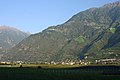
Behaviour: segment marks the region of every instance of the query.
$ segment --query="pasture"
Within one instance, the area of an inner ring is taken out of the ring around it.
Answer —
[[[0,70],[0,76],[1,80],[120,80],[120,66],[83,66],[83,67],[61,68],[49,68],[33,67],[21,67],[23,68],[17,67],[1,67]]]

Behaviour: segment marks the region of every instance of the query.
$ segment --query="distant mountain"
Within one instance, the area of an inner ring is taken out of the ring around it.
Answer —
[[[85,11],[79,13],[73,16],[73,17],[63,24],[55,26],[52,26],[39,33],[32,35],[29,37],[25,39],[12,49],[2,58],[5,59],[15,60],[28,61],[36,62],[43,61],[61,61],[72,60],[87,59],[89,60],[107,58],[120,58],[120,1],[118,1],[114,3],[107,4],[99,8],[92,8]]]
[[[3,50],[3,52],[13,47],[20,42],[25,38],[29,36],[29,34],[23,32],[17,29],[7,26],[3,26],[5,25],[1,26],[0,27],[0,52],[1,54]]]

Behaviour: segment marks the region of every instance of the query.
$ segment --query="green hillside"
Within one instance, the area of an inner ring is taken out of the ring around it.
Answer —
[[[27,61],[37,62],[42,61],[56,61],[75,60],[84,59],[84,58],[87,54],[88,58],[88,59],[109,58],[119,58],[120,46],[120,1],[118,1],[114,3],[107,4],[99,8],[92,8],[85,11],[79,13],[75,15],[70,19],[66,22],[62,24],[54,26],[52,26],[39,33],[31,35],[31,36],[25,39],[7,53],[3,58],[4,59]],[[112,54],[109,53],[112,51]]]

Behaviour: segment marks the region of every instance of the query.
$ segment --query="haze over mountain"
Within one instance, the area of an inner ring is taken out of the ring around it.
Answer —
[[[118,1],[114,3],[107,4],[99,8],[92,8],[85,11],[79,13],[75,15],[70,19],[66,22],[60,25],[54,26],[52,26],[39,33],[31,35],[31,36],[25,39],[9,51],[6,54],[3,58],[3,60],[9,59],[10,60],[17,60],[34,62],[45,61],[57,61],[74,60],[85,59],[85,58],[89,60],[97,59],[110,58],[120,58],[120,13],[120,1]],[[87,57],[87,58],[85,57],[86,55]]]
[[[19,30],[15,28],[14,28],[7,26],[3,25],[1,26],[0,27],[0,51],[8,50],[9,49],[13,47],[20,42],[25,38],[29,36],[31,34],[28,34]]]

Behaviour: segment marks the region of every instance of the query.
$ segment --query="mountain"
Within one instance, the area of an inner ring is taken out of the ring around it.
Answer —
[[[7,26],[4,25],[0,26],[0,52],[1,54],[3,50],[3,52],[13,47],[20,42],[25,38],[29,36],[29,34],[23,32],[14,28]]]
[[[25,39],[9,51],[6,54],[3,58],[4,59],[14,60],[18,60],[30,62],[58,61],[75,60],[86,59],[90,60],[108,58],[120,58],[120,33],[120,1],[116,1],[118,2],[110,3],[98,8],[92,8],[85,11],[79,13],[75,15],[70,19],[66,22],[60,25],[54,26],[52,26],[39,33],[31,35],[31,36]],[[87,55],[87,59],[86,57]]]

